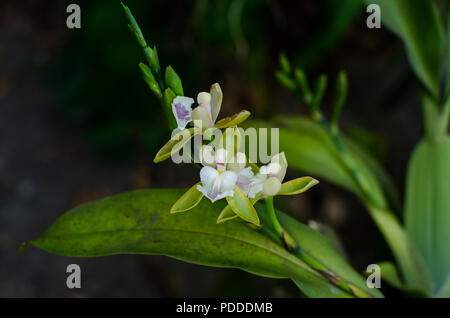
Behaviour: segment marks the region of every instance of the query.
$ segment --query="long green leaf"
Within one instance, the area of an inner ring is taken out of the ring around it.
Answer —
[[[363,0],[368,4],[378,4],[381,9],[381,21],[399,37],[402,39],[411,65],[415,73],[424,85],[436,99],[439,95],[439,74],[442,49],[442,27],[437,9],[433,0]]]
[[[169,214],[170,206],[183,194],[184,190],[159,189],[161,190],[140,190],[120,194],[76,207],[63,215],[40,237],[29,243],[51,253],[72,257],[94,257],[118,254],[160,254],[193,263],[212,266],[238,268],[262,276],[277,278],[291,278],[309,297],[349,297],[350,295],[335,287],[299,259],[274,242],[266,236],[237,220],[216,224],[216,218],[224,206],[224,201],[212,204],[207,200],[202,201],[188,213]],[[314,232],[314,236],[308,240],[316,243],[318,232]],[[321,249],[319,253],[328,253],[326,249]],[[310,236],[311,232],[306,231],[303,235]],[[327,255],[323,254],[322,259],[327,261]],[[330,261],[335,260],[330,255]]]
[[[377,177],[380,173],[374,173],[374,165],[367,165],[365,157],[359,156],[359,152],[353,150],[354,145],[348,149],[357,168],[364,176],[375,202],[369,202],[352,177],[350,172],[346,167],[330,136],[326,132],[319,124],[307,118],[290,116],[292,117],[278,117],[273,122],[257,121],[252,121],[246,124],[256,127],[281,127],[279,132],[280,140],[280,148],[283,149],[289,159],[290,167],[300,170],[316,177],[326,179],[351,191],[359,197],[383,235],[391,249],[408,285],[412,288],[422,290],[426,295],[430,293],[428,277],[424,274],[426,270],[420,256],[405,230],[396,217],[389,209],[380,184],[382,183]],[[382,169],[377,165],[375,169]],[[383,172],[382,175],[388,176]]]
[[[436,290],[440,289],[450,273],[450,250],[448,246],[450,239],[450,196],[449,192],[450,186],[450,137],[445,137],[435,141],[425,140],[419,143],[412,156],[409,164],[407,176],[405,214],[406,228],[423,256],[431,274]]]

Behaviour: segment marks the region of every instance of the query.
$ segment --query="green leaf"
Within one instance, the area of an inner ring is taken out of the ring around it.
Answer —
[[[450,240],[450,197],[449,193],[450,185],[450,137],[446,136],[435,141],[424,140],[418,144],[410,160],[407,175],[405,207],[405,220],[407,229],[422,255],[426,263],[436,288],[440,290],[450,273],[450,251],[447,244]]]
[[[381,278],[392,286],[398,289],[402,289],[404,286],[404,284],[400,278],[399,274],[395,265],[391,262],[385,261],[387,262],[381,262],[377,264],[380,266]]]
[[[214,127],[217,128],[221,129],[233,126],[236,126],[240,124],[244,121],[250,116],[250,112],[246,111],[247,110],[243,110],[238,113],[230,117],[227,117],[220,120],[216,123]]]
[[[201,182],[199,182],[193,186],[176,201],[171,208],[170,212],[175,213],[187,211],[192,209],[200,202],[203,197],[203,193],[198,190],[197,186],[201,184]]]
[[[431,295],[431,283],[426,266],[420,254],[406,230],[399,222],[395,215],[390,211],[377,208],[373,206],[368,206],[369,212],[374,221],[390,247],[398,265],[401,270],[407,286],[412,289],[419,291],[423,294],[429,296]]]
[[[147,44],[139,26],[138,25],[133,15],[127,6],[122,2],[121,1],[121,5],[124,10],[125,13],[130,24],[128,25],[133,34],[136,36],[137,41],[140,45],[143,49],[144,48],[148,45]]]
[[[259,217],[255,209],[250,201],[240,189],[236,186],[234,186],[234,197],[225,197],[228,204],[235,214],[236,214],[241,218],[246,221],[256,225],[260,225]]]
[[[165,82],[167,87],[171,88],[174,93],[178,96],[184,96],[184,94],[181,80],[177,74],[171,66],[167,66],[165,72]]]
[[[441,288],[435,295],[434,297],[441,298],[450,298],[450,276],[449,276],[444,284]]]
[[[387,261],[385,262],[381,262],[377,264],[380,266],[381,278],[390,285],[395,288],[402,291],[407,294],[413,297],[426,297],[427,295],[422,293],[424,292],[420,290],[416,290],[410,287],[403,282],[396,267],[392,262]]]
[[[450,92],[450,48],[450,6],[448,7],[447,20],[447,48],[446,46],[447,52],[446,51],[447,61],[447,72],[446,77],[447,83],[446,94],[447,96]]]
[[[306,253],[330,269],[340,277],[358,287],[374,297],[383,297],[379,290],[367,288],[366,280],[353,269],[331,245],[325,237],[316,231],[285,214],[277,211],[277,215],[281,225],[295,240],[302,249]],[[263,224],[270,224],[267,220],[267,216],[265,208],[263,204],[256,204],[257,210]]]
[[[236,220],[217,225],[216,217],[224,206],[223,201],[212,204],[207,200],[203,200],[189,213],[170,214],[169,210],[172,203],[183,194],[183,190],[164,189],[140,190],[120,194],[107,198],[81,205],[69,211],[56,220],[41,237],[28,243],[49,252],[70,257],[95,257],[119,254],[158,254],[197,264],[219,267],[238,268],[257,275],[276,278],[292,278],[309,297],[349,297],[349,295],[333,286],[299,259],[261,233],[241,222]],[[315,248],[317,236],[309,240]],[[327,248],[320,248],[316,253],[328,252]],[[307,231],[303,235],[309,236],[311,232]]]
[[[157,163],[161,162],[171,157],[171,155],[176,153],[181,150],[184,145],[192,138],[197,134],[196,129],[194,128],[188,128],[190,129],[185,129],[181,131],[176,134],[159,150],[154,159],[154,162]]]
[[[303,177],[291,180],[282,184],[281,188],[277,195],[293,195],[300,194],[306,191],[315,185],[319,183],[319,181],[311,177],[305,176],[307,177]]]
[[[439,95],[439,78],[440,62],[442,50],[442,27],[436,6],[432,0],[369,0],[364,0],[368,4],[378,4],[381,9],[381,21],[399,37],[401,38],[405,46],[406,52],[412,67],[417,76],[433,96],[437,99]]]

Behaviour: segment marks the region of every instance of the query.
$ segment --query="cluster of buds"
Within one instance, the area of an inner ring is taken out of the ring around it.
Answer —
[[[249,162],[245,153],[240,150],[240,138],[236,143],[232,137],[231,143],[227,135],[239,134],[238,125],[248,118],[250,113],[244,110],[237,114],[217,121],[222,104],[223,96],[220,85],[216,83],[211,86],[210,92],[200,92],[197,97],[197,104],[193,109],[194,99],[186,96],[176,96],[171,104],[174,117],[178,127],[175,134],[161,149],[153,161],[159,162],[168,158],[175,153],[181,150],[188,140],[198,133],[210,136],[212,130],[220,130],[221,139],[219,143],[202,144],[198,151],[198,155],[203,166],[200,171],[200,181],[190,188],[171,208],[172,213],[187,211],[194,208],[204,196],[213,203],[224,198],[229,203],[219,216],[218,223],[239,217],[246,221],[255,225],[260,225],[260,221],[254,204],[261,199],[281,195],[293,195],[301,193],[316,185],[318,181],[310,177],[297,178],[283,183],[288,165],[285,154],[281,152],[272,157],[270,163],[259,167],[256,163]],[[192,128],[186,128],[189,124]],[[209,140],[209,136],[203,139]]]

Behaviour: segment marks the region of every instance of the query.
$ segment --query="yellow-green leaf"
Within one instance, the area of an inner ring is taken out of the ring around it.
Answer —
[[[311,177],[306,176],[308,177],[303,177],[291,180],[282,184],[281,188],[277,195],[293,195],[300,194],[306,191],[315,185],[319,183],[319,181]]]
[[[198,190],[197,187],[202,182],[199,182],[193,186],[176,201],[171,208],[170,212],[175,213],[187,211],[193,208],[200,202],[203,197],[203,193]]]

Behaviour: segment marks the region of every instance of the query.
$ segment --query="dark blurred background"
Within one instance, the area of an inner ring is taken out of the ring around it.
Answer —
[[[70,2],[54,0],[1,0],[0,5],[0,297],[10,297],[229,296],[300,296],[290,281],[263,279],[237,270],[208,268],[184,263],[164,257],[127,255],[93,259],[71,259],[53,255],[31,248],[21,255],[15,255],[20,243],[36,237],[62,213],[81,203],[132,189],[190,186],[198,174],[196,170],[165,163],[156,166],[152,161],[154,155],[166,140],[168,133],[160,106],[142,80],[137,64],[144,59],[134,37],[130,33],[119,1],[103,0],[80,0],[82,29],[66,28],[66,7]],[[171,64],[183,80],[186,95],[191,96],[219,81],[225,95],[222,115],[231,114],[245,107],[256,117],[267,118],[276,113],[306,114],[306,108],[290,93],[278,84],[273,74],[278,67],[278,55],[283,52],[312,78],[324,71],[333,79],[342,68],[349,74],[349,98],[342,117],[343,126],[383,162],[402,192],[407,159],[422,130],[416,83],[406,61],[401,43],[384,28],[371,30],[366,27],[366,12],[359,0],[243,0],[147,1],[127,0],[149,43],[158,47],[161,65]],[[368,264],[392,258],[382,238],[366,212],[354,196],[326,182],[306,194],[283,202],[284,209],[301,221],[316,220],[333,227],[341,239],[350,263],[361,273]],[[66,266],[72,263],[80,264],[82,271],[82,289],[70,291],[66,286]]]

